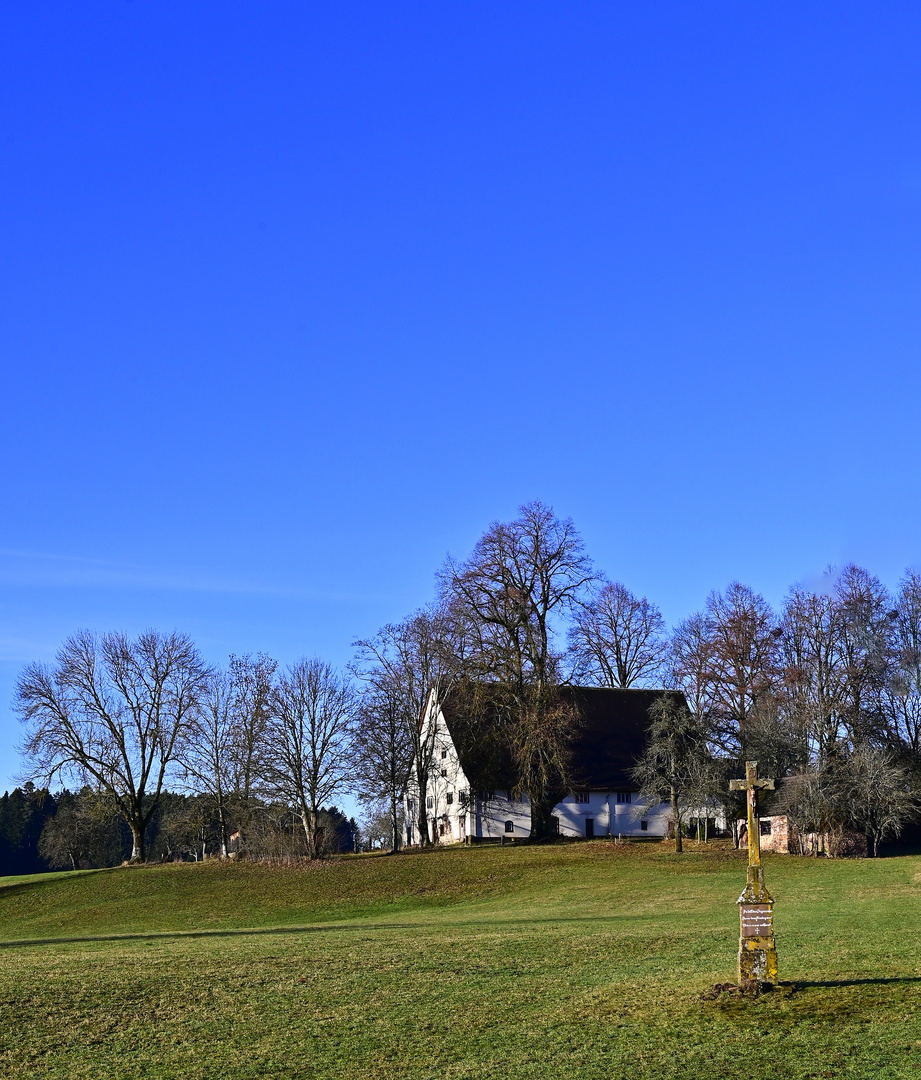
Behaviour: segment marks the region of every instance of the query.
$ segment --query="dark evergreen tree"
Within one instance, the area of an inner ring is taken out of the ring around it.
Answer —
[[[54,815],[55,799],[47,790],[37,788],[30,782],[0,796],[0,875],[27,874],[48,871],[49,865],[39,852],[39,839],[48,819]]]

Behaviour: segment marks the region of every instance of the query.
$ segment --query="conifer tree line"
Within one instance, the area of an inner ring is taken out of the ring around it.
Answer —
[[[55,804],[38,833],[49,865],[99,864],[106,840],[118,836],[129,858],[241,854],[318,858],[342,841],[346,831],[333,804],[347,792],[355,795],[367,811],[366,831],[397,850],[403,830],[401,802],[410,782],[417,794],[414,828],[423,845],[433,842],[425,809],[435,751],[425,713],[433,700],[452,701],[469,719],[466,737],[495,742],[513,764],[517,792],[528,792],[534,839],[550,835],[550,812],[571,784],[569,747],[581,721],[560,687],[668,688],[682,693],[663,697],[654,711],[648,747],[635,772],[646,800],[670,799],[680,842],[682,818],[703,804],[723,803],[731,819],[740,811],[728,793],[728,777],[749,758],[781,782],[775,802],[804,835],[858,829],[876,845],[915,816],[921,758],[921,576],[910,570],[891,594],[870,571],[852,565],[828,571],[819,588],[792,587],[779,611],[749,586],[734,582],[710,594],[701,609],[669,630],[657,605],[595,569],[573,523],[538,501],[522,506],[513,521],[492,523],[465,560],[448,558],[436,576],[436,595],[429,605],[355,643],[353,661],[341,672],[320,658],[304,658],[283,669],[267,655],[233,656],[223,670],[208,666],[187,634],[148,631],[138,636],[82,631],[66,639],[52,664],[29,663],[18,679],[14,703],[25,730],[21,750],[29,786],[3,798],[36,807],[44,798]],[[6,841],[0,804],[0,858]]]

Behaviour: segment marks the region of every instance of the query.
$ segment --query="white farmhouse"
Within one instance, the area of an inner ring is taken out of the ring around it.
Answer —
[[[649,709],[662,692],[658,690],[567,687],[561,691],[576,709],[580,720],[571,749],[571,769],[575,787],[553,809],[553,824],[560,836],[574,837],[620,836],[664,837],[672,817],[667,803],[641,807],[637,799],[638,787],[630,773],[642,752],[649,723]],[[443,707],[432,692],[423,719],[423,741],[433,748],[429,783],[426,795],[426,815],[434,842],[450,842],[528,838],[530,831],[530,809],[526,792],[515,799],[509,757],[468,737],[471,727],[448,701]],[[417,844],[418,791],[412,782],[405,798],[406,843]]]

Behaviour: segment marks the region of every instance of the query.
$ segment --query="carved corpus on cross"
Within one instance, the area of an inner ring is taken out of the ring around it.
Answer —
[[[730,790],[747,791],[748,872],[747,883],[737,902],[740,909],[739,982],[743,985],[754,983],[776,983],[778,975],[777,960],[773,929],[773,901],[764,884],[760,847],[760,823],[757,800],[758,790],[774,790],[774,779],[758,779],[756,762],[749,760],[746,764],[746,779],[730,780]]]

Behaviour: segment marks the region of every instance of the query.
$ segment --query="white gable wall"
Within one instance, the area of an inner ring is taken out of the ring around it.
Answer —
[[[424,719],[423,744],[430,738],[434,750],[426,798],[426,815],[429,822],[430,837],[437,842],[457,842],[470,835],[468,806],[469,800],[469,784],[463,771],[440,706],[435,705],[433,690],[429,698]],[[419,843],[416,826],[419,795],[414,773],[410,780],[405,800],[406,841],[412,844]]]

